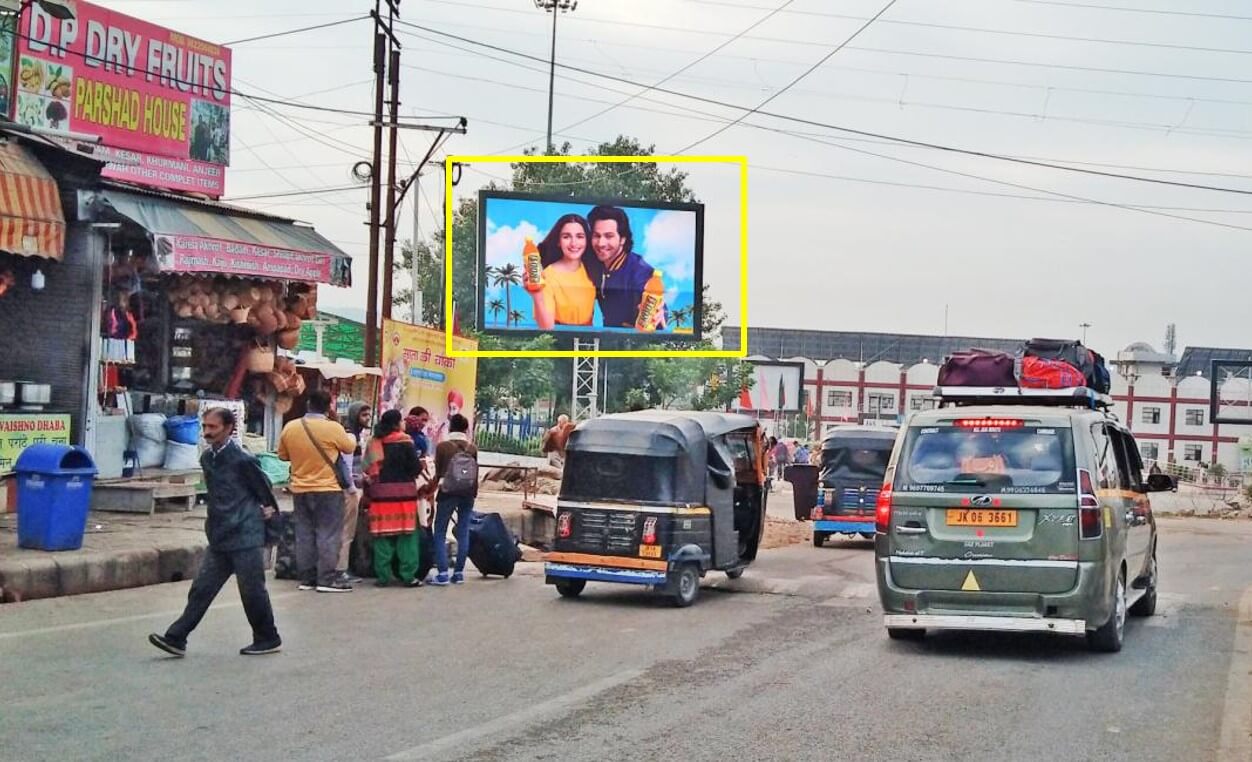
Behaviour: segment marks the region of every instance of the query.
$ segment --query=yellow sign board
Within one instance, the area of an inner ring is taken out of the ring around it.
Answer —
[[[66,414],[20,413],[0,413],[0,473],[9,473],[13,471],[18,457],[26,448],[34,444],[45,443],[70,445],[70,416]]]
[[[445,336],[442,332],[385,318],[382,328],[382,348],[381,355],[383,375],[380,393],[379,412],[396,409],[407,415],[412,407],[421,406],[430,413],[431,420],[427,433],[434,447],[447,434],[449,417],[457,412],[472,420],[475,407],[477,359],[471,355],[452,357],[445,355]],[[452,343],[458,352],[473,352],[477,350],[477,341],[455,336]]]

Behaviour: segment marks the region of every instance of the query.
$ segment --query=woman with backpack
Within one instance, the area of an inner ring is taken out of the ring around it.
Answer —
[[[429,484],[428,495],[438,489],[433,533],[435,562],[438,572],[429,584],[440,586],[464,583],[463,573],[469,547],[470,531],[474,504],[477,494],[477,449],[468,437],[469,423],[465,416],[455,413],[448,420],[450,432],[435,448],[435,479]],[[457,546],[457,556],[453,574],[449,578],[446,538],[449,523],[456,512],[455,535]]]
[[[400,411],[390,410],[382,414],[364,456],[362,464],[370,500],[368,517],[373,549],[376,586],[384,588],[393,584],[393,557],[398,563],[399,582],[407,587],[420,587],[423,581],[417,576],[419,565],[419,546],[416,532],[418,523],[418,491],[416,481],[422,470],[412,439],[402,431],[403,420]]]

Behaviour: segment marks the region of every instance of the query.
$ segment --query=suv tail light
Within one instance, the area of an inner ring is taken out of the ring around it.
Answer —
[[[1083,470],[1079,470],[1079,509],[1080,537],[1084,539],[1099,538],[1102,534],[1102,528],[1100,512],[1100,504],[1096,495],[1090,472]]]
[[[570,538],[572,531],[572,513],[568,512],[563,512],[559,514],[557,522],[557,534],[559,538]]]
[[[641,540],[643,544],[649,545],[653,545],[657,543],[657,517],[653,516],[645,517],[643,527],[643,531]]]
[[[894,468],[889,468],[886,472],[883,485],[877,496],[876,505],[876,531],[880,533],[888,532],[891,520],[894,473]]]

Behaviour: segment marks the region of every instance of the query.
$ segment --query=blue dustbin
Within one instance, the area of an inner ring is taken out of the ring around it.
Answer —
[[[18,485],[18,544],[23,548],[51,551],[76,550],[82,546],[91,499],[93,483],[97,470],[89,453],[84,448],[45,443],[30,446],[19,455],[15,467]]]

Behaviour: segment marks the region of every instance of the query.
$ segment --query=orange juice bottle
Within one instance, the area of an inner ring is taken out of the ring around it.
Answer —
[[[543,266],[540,252],[533,240],[527,237],[524,244],[523,255],[524,272],[525,278],[524,284],[526,289],[531,292],[536,292],[544,288],[544,280],[542,274]]]
[[[661,270],[654,270],[644,289],[637,320],[635,326],[636,330],[646,332],[652,332],[656,330],[656,318],[658,311],[662,309],[663,305],[664,288]]]

